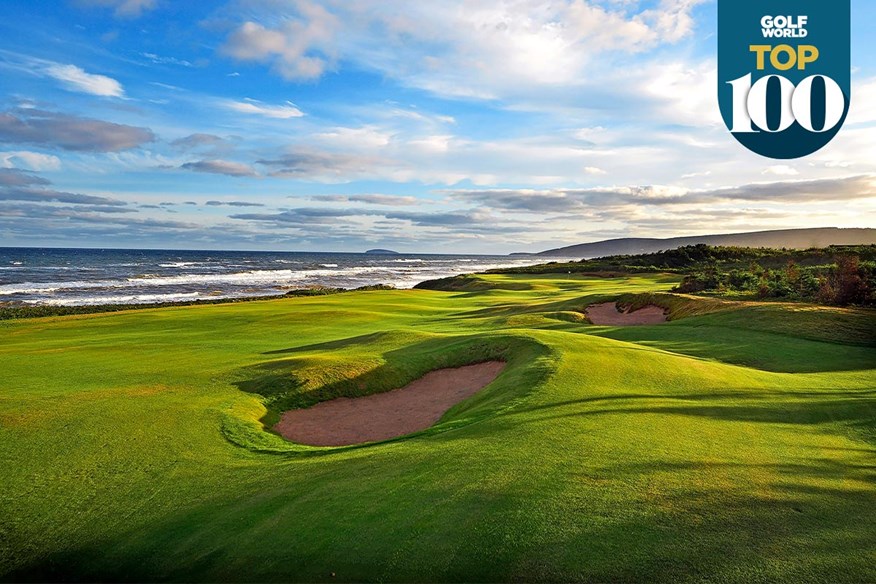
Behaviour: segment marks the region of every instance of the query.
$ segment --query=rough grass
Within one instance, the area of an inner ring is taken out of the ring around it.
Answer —
[[[676,311],[668,325],[628,328],[592,326],[573,316],[589,303],[632,299],[623,294],[666,293],[678,278],[643,274],[606,279],[583,275],[523,276],[490,274],[457,291],[385,291],[0,322],[0,466],[0,580],[225,581],[550,581],[873,582],[876,550],[876,356],[874,311],[845,311],[784,304],[730,303],[694,306],[684,297],[658,295]],[[293,446],[263,428],[280,409],[321,399],[392,389],[433,368],[499,357],[510,364],[488,389],[451,410],[435,428],[414,436],[360,448],[317,449]]]
[[[624,309],[628,308],[633,311],[651,305],[658,306],[667,310],[669,320],[674,320],[740,308],[741,304],[721,300],[688,295],[649,292],[647,293],[630,293],[621,295],[617,300],[618,307]]]

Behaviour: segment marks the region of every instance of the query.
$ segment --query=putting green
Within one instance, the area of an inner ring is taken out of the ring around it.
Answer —
[[[588,305],[642,292],[666,292],[676,281],[672,275],[637,275],[624,278],[490,275],[454,292],[403,290],[0,322],[0,579],[15,580],[363,581],[528,580],[597,581],[876,581],[876,313],[872,311],[654,296],[670,310],[670,323],[626,328],[589,325],[582,315]],[[452,408],[436,426],[412,436],[366,446],[330,448],[299,446],[266,431],[286,409],[403,386],[428,371],[494,359],[508,364],[490,387]]]

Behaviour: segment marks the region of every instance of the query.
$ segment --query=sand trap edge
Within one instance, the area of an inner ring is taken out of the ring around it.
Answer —
[[[651,304],[630,312],[622,312],[618,310],[615,301],[606,303],[594,304],[587,307],[585,313],[592,324],[606,326],[637,326],[661,324],[668,322],[667,309]]]
[[[444,368],[431,371],[401,388],[357,398],[338,398],[316,404],[308,408],[285,411],[273,429],[288,441],[309,446],[335,447],[356,445],[392,439],[425,430],[435,425],[448,410],[482,390],[495,380],[505,368],[506,362],[494,360],[453,368]]]

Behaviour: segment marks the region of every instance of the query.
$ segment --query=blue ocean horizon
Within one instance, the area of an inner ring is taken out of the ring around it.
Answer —
[[[282,295],[293,289],[320,286],[350,289],[368,285],[385,284],[401,288],[409,288],[424,280],[503,267],[530,265],[545,260],[527,256],[463,255],[394,253],[304,252],[67,248],[2,247],[0,251],[0,303],[62,306],[180,302],[207,299],[239,298]]]

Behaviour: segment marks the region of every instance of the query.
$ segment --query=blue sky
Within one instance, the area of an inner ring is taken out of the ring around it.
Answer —
[[[746,152],[726,131],[716,108],[715,2],[692,0],[447,1],[357,0],[253,0],[185,2],[166,0],[4,1],[0,37],[0,245],[22,245],[357,251],[373,247],[434,253],[527,251],[612,237],[677,235],[810,226],[866,227],[876,225],[876,78],[874,40],[860,26],[853,34],[853,105],[845,128],[826,149],[798,161],[776,162]],[[853,23],[876,21],[875,3],[855,1]]]

